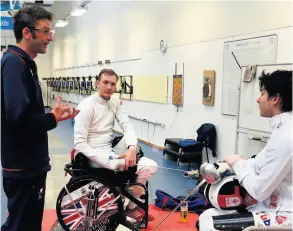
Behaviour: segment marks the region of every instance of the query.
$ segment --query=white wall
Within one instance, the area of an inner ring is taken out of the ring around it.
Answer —
[[[5,45],[6,47],[11,44],[15,45],[13,44],[15,44],[15,40],[14,36],[13,31],[9,30],[1,30],[1,45]]]
[[[56,35],[55,40],[50,49],[51,68],[53,76],[69,76],[96,75],[101,68],[108,67],[114,68],[121,75],[169,75],[169,101],[167,105],[134,101],[125,101],[124,104],[129,115],[148,119],[164,123],[169,127],[176,116],[176,108],[171,105],[172,85],[172,76],[174,72],[174,63],[178,62],[182,71],[182,62],[185,66],[184,99],[184,106],[180,108],[172,127],[167,130],[157,126],[155,133],[150,141],[162,147],[166,137],[197,138],[196,130],[202,123],[210,122],[216,125],[218,135],[217,142],[217,150],[220,158],[227,154],[233,153],[236,128],[236,117],[221,115],[222,80],[223,66],[223,45],[226,41],[275,33],[279,35],[278,62],[292,62],[291,52],[293,47],[292,24],[292,2],[229,2],[127,2],[122,1],[112,2],[100,2],[93,1],[88,6],[89,12],[81,17],[71,18],[67,28],[56,28]],[[216,70],[216,84],[215,107],[202,106],[201,99],[202,74],[204,69]],[[58,19],[64,17],[79,3],[73,2],[56,2],[52,9]],[[153,126],[149,125],[149,134],[147,124],[133,120],[134,127],[140,138],[148,140],[153,135]],[[96,66],[60,71],[55,71],[56,68],[81,64],[108,59],[114,62],[110,65]],[[162,38],[167,40],[169,48],[164,55],[159,50],[159,43]],[[243,150],[245,156],[251,156],[255,150]],[[264,144],[254,144],[257,151]]]
[[[139,55],[143,51],[159,49],[159,41],[163,38],[168,40],[169,46],[176,46],[215,39],[287,26],[292,25],[292,3],[288,2],[220,2],[154,2],[148,1],[144,2],[106,1],[93,1],[88,6],[89,12],[81,17],[70,18],[70,24],[64,28],[56,28],[56,34],[53,69],[61,65],[70,65],[80,63],[85,63],[94,60],[106,60],[104,59],[118,60]],[[79,2],[58,2],[51,8],[58,18],[65,17]],[[275,12],[283,12],[277,17],[269,16],[277,14]]]

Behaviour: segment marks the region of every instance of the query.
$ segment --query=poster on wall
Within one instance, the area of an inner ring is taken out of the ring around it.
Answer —
[[[204,73],[203,77],[203,81],[202,94],[203,92],[202,101],[203,105],[212,106],[214,106],[215,88],[215,71],[211,70],[205,70]]]
[[[222,114],[227,115],[231,115],[236,116],[238,112],[238,102],[239,90],[238,92],[239,85],[242,80],[249,82],[251,77],[254,75],[246,75],[245,79],[242,79],[241,70],[238,65],[237,62],[242,66],[253,65],[257,64],[258,65],[273,64],[277,62],[278,46],[278,37],[275,33],[270,35],[250,38],[239,39],[232,41],[226,41],[224,44],[224,57],[222,83],[222,87],[221,110]],[[237,61],[238,62],[234,61],[236,56]]]

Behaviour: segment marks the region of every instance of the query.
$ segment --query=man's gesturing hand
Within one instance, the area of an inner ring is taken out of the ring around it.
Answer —
[[[55,117],[57,122],[60,121],[70,119],[75,117],[79,112],[79,110],[77,110],[74,108],[71,110],[70,106],[67,104],[63,104],[61,103],[62,101],[61,97],[57,97],[57,99],[55,107],[53,107],[51,112],[53,113]]]
[[[121,154],[117,157],[119,159],[124,158],[125,160],[125,169],[123,170],[128,170],[129,167],[132,167],[136,165],[136,157],[137,151],[135,147],[133,146],[131,146],[125,153]]]

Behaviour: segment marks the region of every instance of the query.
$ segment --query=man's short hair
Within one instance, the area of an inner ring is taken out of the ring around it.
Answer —
[[[25,27],[32,28],[34,28],[38,20],[42,20],[46,19],[50,21],[52,21],[54,15],[50,12],[39,6],[32,6],[30,7],[26,7],[19,10],[13,17],[13,21],[14,21],[13,25],[14,33],[16,40],[17,43],[21,42],[22,38],[22,32]]]
[[[281,99],[281,106],[280,110],[283,112],[288,112],[292,111],[292,71],[282,70],[278,70],[271,73],[266,74],[264,70],[259,78],[259,84],[260,90],[264,90],[268,92],[269,99],[270,99],[279,95]]]
[[[96,80],[100,81],[102,75],[104,74],[110,76],[116,75],[114,76],[116,76],[116,80],[117,82],[119,78],[115,71],[112,69],[108,69],[104,68],[106,69],[102,69],[99,74],[98,77],[98,79]]]

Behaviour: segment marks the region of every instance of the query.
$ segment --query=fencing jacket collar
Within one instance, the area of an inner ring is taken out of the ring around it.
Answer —
[[[285,112],[283,113],[282,113],[270,118],[269,121],[270,125],[272,129],[278,128],[288,120],[291,118],[292,118],[292,112]]]
[[[104,105],[108,104],[108,103],[111,98],[110,98],[107,100],[103,98],[98,94],[100,93],[96,93],[97,95],[97,99],[100,104]]]

